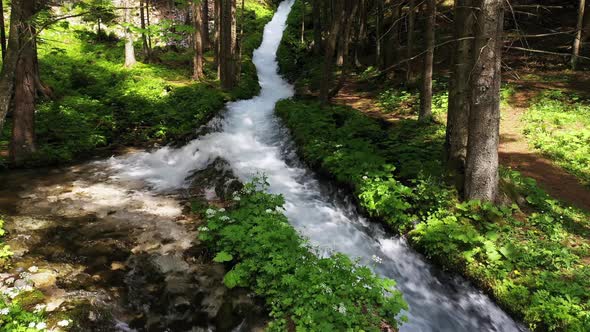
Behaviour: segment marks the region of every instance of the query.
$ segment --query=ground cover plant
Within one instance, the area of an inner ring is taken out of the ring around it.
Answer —
[[[232,269],[225,275],[224,282],[229,287],[248,287],[265,300],[270,310],[271,321],[269,327],[270,331],[284,331],[293,328],[299,331],[380,331],[383,326],[396,328],[402,320],[400,312],[407,307],[393,280],[377,278],[368,267],[362,266],[341,254],[335,254],[329,257],[318,257],[313,248],[308,245],[289,224],[281,209],[284,203],[282,196],[267,194],[264,180],[256,180],[233,194],[233,204],[227,208],[201,208],[200,212],[207,222],[200,230],[200,239],[206,242],[217,252],[213,260],[227,265]]]
[[[563,205],[546,194],[535,185],[534,181],[507,169],[502,176],[505,186],[522,199],[522,205],[499,206],[475,201],[459,203],[455,191],[445,184],[440,157],[444,140],[444,128],[437,123],[423,124],[415,120],[405,120],[390,128],[351,108],[340,106],[323,107],[315,100],[288,100],[278,103],[277,112],[291,132],[300,149],[301,156],[309,163],[352,189],[360,204],[371,215],[384,221],[393,229],[407,234],[413,245],[442,265],[462,272],[492,294],[505,308],[518,315],[533,329],[583,331],[590,327],[590,309],[588,293],[590,269],[585,262],[590,253],[588,214]]]

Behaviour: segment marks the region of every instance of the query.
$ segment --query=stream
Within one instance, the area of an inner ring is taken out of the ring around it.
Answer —
[[[225,112],[200,129],[202,135],[180,148],[166,147],[151,151],[132,151],[113,158],[57,169],[12,172],[0,175],[0,211],[6,214],[7,241],[14,252],[14,265],[11,270],[0,274],[0,282],[32,270],[31,281],[47,295],[47,310],[64,310],[85,302],[83,331],[262,331],[266,317],[259,300],[243,289],[229,290],[223,286],[223,266],[210,264],[207,251],[197,240],[199,220],[193,220],[187,201],[199,195],[215,204],[222,186],[229,192],[233,176],[245,183],[261,175],[266,176],[270,192],[284,195],[286,214],[291,224],[325,256],[337,251],[370,266],[378,275],[394,279],[409,305],[408,322],[401,327],[400,331],[526,331],[484,294],[462,278],[442,272],[409,247],[404,238],[391,235],[381,225],[365,219],[347,197],[332,184],[323,180],[301,162],[288,131],[274,114],[275,103],[294,95],[294,88],[279,75],[276,54],[294,0],[284,0],[265,28],[262,45],[254,52],[253,61],[257,68],[261,92],[256,98],[227,103]]]
[[[262,44],[254,53],[253,60],[256,66],[261,87],[260,95],[249,100],[230,102],[223,117],[215,122],[217,130],[203,136],[178,149],[167,147],[151,152],[141,152],[107,161],[110,168],[116,171],[115,178],[145,181],[155,192],[166,193],[190,186],[189,175],[196,170],[203,169],[219,158],[224,160],[233,173],[242,181],[248,181],[263,173],[270,184],[270,192],[284,195],[286,214],[291,224],[325,254],[338,251],[369,265],[374,255],[382,259],[374,271],[379,275],[395,279],[409,304],[408,321],[400,331],[521,331],[526,329],[514,321],[484,294],[459,277],[446,275],[431,266],[425,259],[410,248],[404,239],[390,235],[379,225],[368,221],[359,214],[351,203],[331,192],[329,184],[325,184],[299,161],[288,132],[273,113],[276,101],[294,96],[294,88],[279,75],[276,54],[293,0],[286,0],[281,3],[272,21],[266,26]]]

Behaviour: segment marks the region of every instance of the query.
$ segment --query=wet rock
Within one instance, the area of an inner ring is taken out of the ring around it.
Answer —
[[[242,184],[233,173],[227,162],[221,158],[217,158],[205,169],[194,172],[189,178],[191,184],[189,188],[189,195],[192,197],[201,197],[210,200],[214,197],[211,188],[214,188],[215,197],[222,199],[231,199],[233,192],[240,190],[243,186]]]
[[[57,280],[56,275],[58,275],[54,272],[50,271],[44,271],[30,275],[29,279],[33,283],[35,287],[40,289],[49,288],[55,286]]]

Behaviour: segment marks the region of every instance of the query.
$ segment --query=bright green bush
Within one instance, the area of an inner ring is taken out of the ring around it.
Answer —
[[[541,94],[524,115],[523,119],[525,123],[524,132],[533,147],[579,178],[582,183],[589,187],[590,180],[590,106],[586,101],[582,101],[576,96],[566,94],[558,90],[553,90]]]
[[[590,267],[585,261],[590,254],[590,214],[560,204],[537,187],[534,181],[512,171],[502,171],[503,186],[511,189],[513,196],[522,197],[524,214],[517,205],[505,207],[475,201],[459,203],[455,192],[444,184],[444,168],[440,163],[445,126],[436,123],[421,124],[413,120],[400,121],[392,127],[383,127],[376,121],[353,109],[339,106],[321,107],[318,102],[310,100],[287,100],[277,103],[277,113],[290,130],[300,149],[301,155],[310,165],[334,177],[337,181],[350,187],[368,213],[383,220],[395,229],[408,233],[411,243],[418,249],[444,266],[461,272],[493,295],[501,305],[522,318],[531,327],[538,330],[585,331],[590,328]]]
[[[394,289],[395,281],[376,277],[368,267],[361,266],[340,254],[319,258],[289,224],[282,212],[283,197],[265,193],[266,185],[260,181],[246,185],[242,191],[234,194],[234,205],[227,210],[211,208],[201,212],[207,220],[207,226],[200,228],[200,239],[210,244],[217,252],[214,261],[224,263],[232,267],[223,280],[229,288],[240,286],[249,288],[264,299],[269,307],[272,320],[269,327],[270,331],[286,331],[293,325],[297,331],[380,331],[381,324],[385,321],[395,328],[400,322],[399,314],[402,309],[407,309],[400,292]]]

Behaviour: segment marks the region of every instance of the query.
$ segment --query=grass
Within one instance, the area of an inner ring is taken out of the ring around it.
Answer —
[[[559,90],[545,92],[538,96],[522,118],[525,124],[524,133],[533,147],[575,176],[586,186],[590,186],[590,105],[588,101],[582,100],[577,96],[565,93]]]
[[[207,122],[222,109],[226,100],[251,97],[259,92],[256,70],[251,60],[253,50],[260,44],[264,25],[272,18],[273,10],[272,5],[255,0],[246,1],[241,78],[238,87],[228,93],[222,91],[215,79],[216,69],[211,61],[206,62],[205,71],[208,78],[202,82],[190,81],[190,51],[158,48],[155,53],[159,55],[161,62],[147,64],[139,63],[131,69],[123,68],[123,43],[114,36],[103,36],[100,42],[96,40],[96,35],[80,26],[58,25],[42,33],[39,46],[39,58],[42,81],[52,89],[52,97],[38,102],[36,116],[36,128],[38,151],[29,161],[28,166],[58,164],[86,157],[121,146],[148,146],[181,142],[193,137],[196,129]],[[0,149],[7,150],[11,129],[8,124],[0,136]],[[8,163],[0,157],[0,167]],[[142,49],[138,44],[136,50]]]

